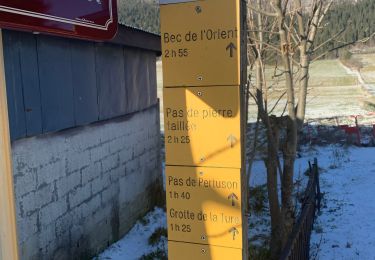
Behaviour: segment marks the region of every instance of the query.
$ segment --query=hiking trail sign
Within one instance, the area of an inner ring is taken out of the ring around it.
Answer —
[[[69,37],[94,40],[99,41],[112,39],[116,34],[118,25],[117,16],[117,5],[116,0],[30,0],[26,1],[14,0],[0,0],[0,27],[4,28],[27,31],[38,33],[45,33]]]
[[[182,82],[188,86],[240,85],[240,37],[239,0],[224,0],[210,1],[207,0],[203,1],[184,1],[187,3],[162,5],[161,10],[161,16],[162,32],[161,37],[163,48],[163,74],[164,86],[169,87],[181,85]]]
[[[168,152],[166,156],[166,165],[189,165],[219,167],[228,167],[241,168],[241,141],[240,120],[239,88],[231,86],[218,86],[214,87],[204,87],[164,88],[165,117],[165,128],[166,148]]]
[[[162,54],[164,94],[164,118],[166,158],[166,183],[168,230],[168,249],[169,259],[187,259],[218,260],[231,259],[236,260],[247,259],[247,218],[245,213],[247,194],[244,160],[245,126],[244,85],[246,74],[244,61],[245,47],[243,31],[245,22],[243,13],[245,2],[240,0],[160,0]]]
[[[168,216],[169,220],[169,230],[168,239],[174,241],[181,241],[198,244],[204,244],[242,249],[241,202],[241,174],[239,169],[226,168],[196,167],[167,166],[166,169]]]

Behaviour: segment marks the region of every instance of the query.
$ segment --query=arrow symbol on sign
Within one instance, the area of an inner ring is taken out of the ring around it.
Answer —
[[[236,194],[233,193],[228,196],[228,200],[231,200],[232,201],[232,205],[234,208],[235,205],[235,201],[238,201],[238,198]]]
[[[238,235],[239,235],[239,231],[234,227],[230,229],[229,232],[230,233],[233,235],[233,240],[235,240],[237,234]]]
[[[231,145],[231,148],[233,148],[237,141],[236,137],[231,134],[227,139],[227,141],[229,141]]]
[[[229,50],[230,57],[232,58],[234,54],[234,50],[238,50],[237,49],[234,43],[231,42],[226,48],[227,52]]]

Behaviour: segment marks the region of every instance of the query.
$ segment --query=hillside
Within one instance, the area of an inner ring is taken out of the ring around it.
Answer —
[[[155,33],[159,33],[159,7],[158,0],[117,0],[118,4],[118,8],[119,20],[120,23],[142,29],[151,32]]]
[[[325,28],[321,33],[317,35],[317,45],[326,41],[331,38],[339,32],[343,32],[337,37],[335,41],[332,41],[323,48],[320,52],[321,53],[331,50],[343,45],[364,39],[373,35],[375,31],[375,19],[374,15],[375,9],[375,1],[371,0],[363,0],[354,2],[352,1],[345,2],[335,6],[327,15],[325,22]],[[340,51],[335,51],[330,53],[327,57],[336,57],[340,56]],[[373,39],[366,42],[366,45],[372,45],[375,43]]]
[[[325,23],[326,27],[317,37],[317,45],[324,42],[342,30],[341,36],[335,41],[325,45],[318,53],[323,53],[345,43],[356,41],[372,35],[375,31],[375,19],[373,15],[375,11],[375,1],[371,0],[339,0],[327,15]],[[159,7],[158,0],[118,0],[119,23],[131,26],[155,33],[159,33]],[[326,57],[337,57],[339,54],[339,50],[328,54]],[[309,4],[313,0],[303,0],[305,4]],[[372,40],[370,44],[374,43]]]

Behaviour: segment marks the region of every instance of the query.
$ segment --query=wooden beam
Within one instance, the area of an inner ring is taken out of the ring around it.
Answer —
[[[3,48],[2,33],[0,28],[0,260],[18,260],[18,249],[15,207],[14,192],[12,166],[11,151],[9,128],[8,113],[6,89],[4,63]]]

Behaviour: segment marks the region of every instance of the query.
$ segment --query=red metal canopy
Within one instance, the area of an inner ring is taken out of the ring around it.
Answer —
[[[5,28],[51,34],[70,37],[95,40],[99,41],[112,39],[116,35],[118,25],[116,0],[0,0],[0,27]]]

